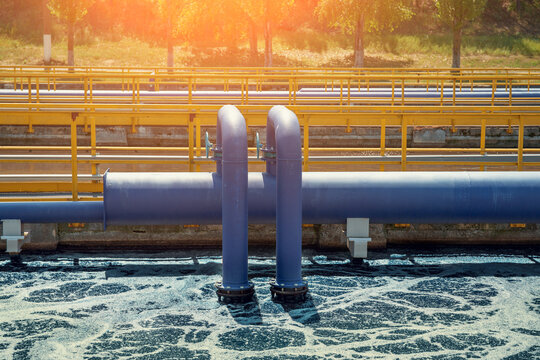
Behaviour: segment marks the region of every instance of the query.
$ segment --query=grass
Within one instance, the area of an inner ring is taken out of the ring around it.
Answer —
[[[442,35],[393,35],[377,36],[371,35],[366,37],[366,67],[449,67],[451,63],[451,37]],[[352,66],[353,62],[352,37],[343,35],[319,34],[309,28],[292,32],[281,32],[274,40],[274,65],[279,66]],[[496,35],[492,36],[464,36],[462,51],[462,67],[528,67],[532,68],[540,66],[540,39],[531,37]],[[75,47],[76,64],[83,66],[166,66],[166,49],[133,38],[124,38],[117,41],[98,39],[86,40],[83,44]],[[186,46],[175,46],[175,66],[262,66],[264,43],[260,39],[258,56],[252,59],[246,46],[238,49],[216,48],[203,50]],[[42,64],[42,49],[40,43],[32,43],[3,33],[0,37],[0,65]],[[61,64],[66,62],[67,54],[65,40],[53,43],[53,55],[55,62]]]

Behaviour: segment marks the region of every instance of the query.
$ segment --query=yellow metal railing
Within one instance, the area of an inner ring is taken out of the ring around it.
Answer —
[[[529,73],[497,74],[468,73],[464,74],[403,73],[395,74],[336,72],[328,74],[316,72],[281,73],[253,72],[245,73],[219,72],[214,73],[196,72],[151,74],[140,72],[134,73],[102,72],[86,73],[82,72],[66,73],[29,72],[13,73],[0,71],[0,83],[12,85],[16,93],[0,95],[0,101],[6,102],[21,101],[32,103],[47,102],[114,102],[135,103],[146,102],[217,103],[231,101],[240,104],[260,104],[277,103],[289,105],[323,103],[339,105],[353,105],[379,103],[386,105],[402,105],[423,103],[445,105],[455,105],[459,103],[470,103],[492,105],[510,105],[539,100],[530,98],[520,100],[513,97],[513,92],[525,89],[540,88],[540,72]],[[358,87],[367,92],[382,88],[389,89],[391,96],[378,95],[366,97],[353,96]],[[413,87],[432,91],[439,96],[407,97],[404,90]],[[80,90],[82,95],[57,93],[51,94],[49,90],[58,90],[59,86]],[[222,88],[223,92],[203,96],[197,93],[197,88]],[[96,87],[101,88],[123,90],[121,95],[100,94],[95,92]],[[473,95],[462,91],[466,88],[484,88],[484,96]],[[318,88],[325,95],[304,93],[300,97],[299,90],[307,88]],[[176,89],[182,89],[185,93],[170,95],[159,90],[172,86]],[[287,95],[264,93],[271,88],[287,91]],[[496,96],[497,92],[503,89],[509,93],[501,98]],[[140,93],[144,89],[154,89],[155,91]],[[334,97],[329,97],[328,91],[333,93]]]
[[[334,165],[342,169],[347,166],[376,165],[382,170],[397,167],[402,170],[408,170],[412,166],[426,166],[441,169],[450,166],[474,167],[478,168],[510,166],[518,170],[530,169],[540,166],[540,162],[524,161],[524,154],[540,153],[540,149],[524,149],[523,133],[526,126],[540,126],[540,107],[532,106],[378,106],[289,106],[298,116],[303,134],[304,171],[315,165]],[[69,156],[35,156],[21,157],[5,155],[0,157],[0,164],[10,164],[63,163],[71,165],[71,182],[59,181],[8,181],[0,182],[0,192],[71,192],[73,201],[80,199],[79,193],[96,193],[102,190],[101,184],[95,179],[79,182],[79,165],[90,165],[92,174],[97,176],[97,164],[140,164],[185,165],[188,171],[199,171],[203,165],[207,167],[212,165],[213,161],[202,156],[205,150],[201,146],[202,128],[215,127],[219,105],[131,104],[51,104],[35,103],[29,104],[9,103],[0,105],[0,125],[24,125],[31,132],[34,126],[70,126],[71,146],[40,146],[32,147],[0,146],[0,153],[27,151],[43,153],[49,151],[69,152]],[[179,126],[187,129],[188,147],[129,147],[97,146],[96,126],[129,126],[134,133],[141,126]],[[479,148],[409,148],[407,142],[407,129],[418,126],[427,127],[480,127]],[[364,147],[344,148],[310,148],[310,127],[341,127],[345,133],[355,126],[371,126],[380,128],[380,146],[373,148]],[[443,154],[458,153],[482,155],[500,153],[517,154],[515,162],[497,162],[480,159],[476,161],[414,161],[410,155],[428,153]],[[518,130],[517,147],[512,149],[486,148],[486,128],[495,126]],[[238,108],[244,114],[249,128],[266,126],[266,113],[271,106],[253,105],[243,105]],[[121,157],[96,155],[103,151],[114,152],[140,152],[146,154],[157,151],[177,154],[173,156]],[[386,147],[388,128],[401,128],[401,147]],[[83,127],[90,135],[90,146],[79,146],[77,142],[77,127]],[[381,159],[349,159],[342,155],[366,152]],[[318,158],[315,154],[329,153],[338,158]],[[260,160],[252,159],[249,164],[261,164]]]

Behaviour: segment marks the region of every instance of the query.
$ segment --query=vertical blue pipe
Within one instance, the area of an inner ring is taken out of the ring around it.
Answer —
[[[302,279],[301,267],[302,245],[302,162],[300,129],[298,120],[295,114],[283,106],[274,106],[269,112],[267,120],[267,149],[275,149],[276,157],[276,162],[267,161],[267,173],[276,176],[276,279],[275,286],[285,289],[303,287],[307,285]]]
[[[248,203],[247,199],[248,177],[247,132],[245,119],[236,107],[229,105],[221,108],[218,113],[216,148],[215,157],[218,162],[217,171],[222,177],[222,227],[223,279],[221,288],[231,292],[250,288],[251,286],[248,281]],[[219,149],[222,153],[221,161],[219,161]]]

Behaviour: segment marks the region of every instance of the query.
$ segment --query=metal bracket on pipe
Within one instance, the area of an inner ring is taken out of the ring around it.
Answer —
[[[213,144],[209,141],[209,137],[208,132],[205,132],[205,138],[206,154],[206,158],[209,158],[209,154],[211,149],[212,149]]]
[[[214,145],[211,150],[212,150],[213,153],[213,157],[211,157],[215,160],[218,159],[222,159],[222,147],[217,145]]]
[[[260,143],[260,139],[258,131],[256,134],[256,149],[257,159],[260,159],[260,149],[262,148],[262,144]]]
[[[18,219],[2,219],[3,227],[3,233],[0,239],[6,240],[6,252],[14,255],[18,255],[21,251],[22,245],[28,241],[27,237],[28,231],[23,233],[21,221]]]
[[[276,153],[275,149],[266,147],[261,149],[262,153],[262,157],[261,158],[263,161],[274,160],[276,159]]]
[[[372,240],[369,236],[369,218],[347,218],[347,246],[350,252],[353,259],[363,259],[367,258],[367,244]]]

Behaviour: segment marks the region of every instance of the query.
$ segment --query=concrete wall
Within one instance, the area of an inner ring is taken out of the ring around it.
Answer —
[[[25,224],[25,231],[29,231],[31,241],[23,246],[24,251],[44,251],[67,250],[78,251],[130,249],[149,250],[176,250],[196,248],[219,248],[221,244],[221,226],[111,226],[104,232],[101,224]],[[540,224],[528,224],[524,227],[512,227],[508,224],[413,225],[407,227],[391,224],[370,224],[370,233],[372,241],[369,245],[369,249],[384,248],[389,245],[405,245],[425,243],[433,246],[445,244],[464,245],[540,245]],[[323,249],[346,249],[345,225],[319,225],[303,226],[303,245],[308,248]],[[249,246],[275,246],[275,225],[249,225]],[[0,241],[0,251],[5,250],[5,241]]]

